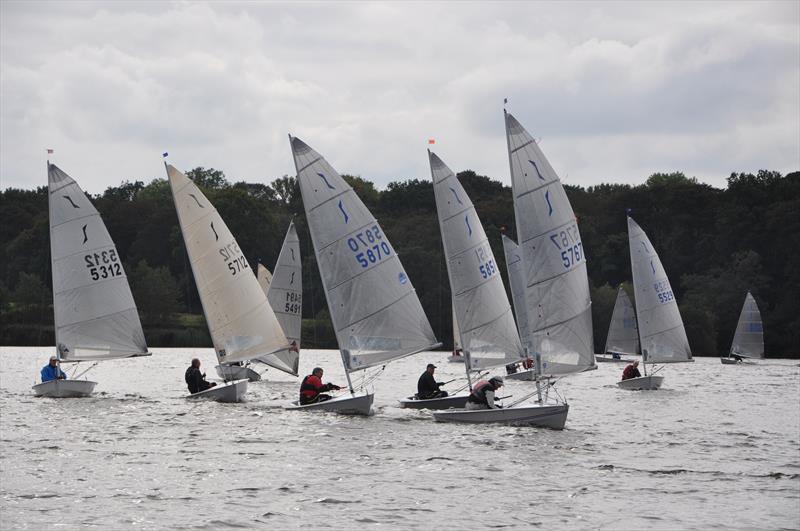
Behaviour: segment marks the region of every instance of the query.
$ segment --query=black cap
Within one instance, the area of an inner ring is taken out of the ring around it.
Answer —
[[[434,364],[429,364],[428,363],[427,368],[435,368],[433,369],[437,368]]]

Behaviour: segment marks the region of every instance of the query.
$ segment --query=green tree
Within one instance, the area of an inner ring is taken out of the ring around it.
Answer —
[[[135,301],[142,317],[143,322],[150,324],[162,324],[170,319],[172,315],[178,312],[179,308],[178,300],[179,294],[176,282],[166,267],[151,268],[146,261],[142,260],[138,263],[129,276],[129,280]]]

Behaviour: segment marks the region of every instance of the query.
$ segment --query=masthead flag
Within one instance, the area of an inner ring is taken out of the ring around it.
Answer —
[[[52,149],[47,149],[47,154],[53,154],[54,150]]]
[[[428,144],[430,145],[435,144],[435,139],[428,139]]]

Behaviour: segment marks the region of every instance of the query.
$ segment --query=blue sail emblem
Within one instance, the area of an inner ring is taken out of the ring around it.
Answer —
[[[533,160],[529,160],[536,172],[540,180],[545,180],[543,176],[541,174],[536,164]]]
[[[549,208],[549,212],[548,215],[551,216],[553,212],[553,208],[550,199],[549,194],[549,190],[545,192],[545,198]]]
[[[468,219],[468,215],[465,215],[465,222],[469,232],[469,236],[473,235],[472,234],[472,230]]]
[[[654,261],[650,260],[651,270],[652,268],[652,272],[655,276],[656,272],[655,267],[654,268],[653,262]]]
[[[456,200],[459,204],[463,205],[463,204],[454,188],[450,187],[449,189],[450,189],[454,196]]]
[[[328,181],[324,174],[318,172],[317,174],[322,180],[329,189],[335,189]]]
[[[346,225],[347,224],[349,219],[348,215],[344,209],[343,204],[341,199],[338,203],[338,207],[344,217],[344,221]]]
[[[400,272],[398,275],[398,279],[401,284],[406,284],[408,280],[408,278],[406,274],[404,272]]]

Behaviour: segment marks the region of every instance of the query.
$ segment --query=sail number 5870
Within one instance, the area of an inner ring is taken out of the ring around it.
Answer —
[[[347,239],[348,246],[354,254],[354,257],[361,267],[365,268],[391,255],[391,249],[387,242],[383,240],[379,227],[377,225],[360,232]]]

